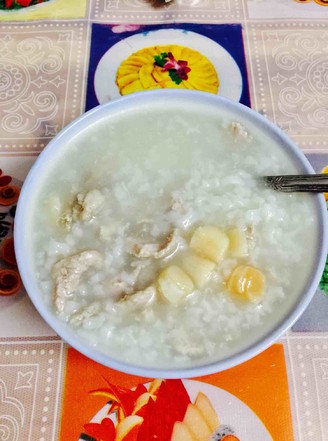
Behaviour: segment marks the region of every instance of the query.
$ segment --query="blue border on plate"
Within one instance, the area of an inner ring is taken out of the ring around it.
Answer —
[[[86,104],[86,110],[90,110],[99,104],[95,94],[94,85],[94,79],[96,70],[99,62],[102,57],[113,45],[126,38],[136,34],[162,29],[180,29],[197,33],[207,37],[218,43],[229,52],[239,66],[243,81],[242,93],[240,102],[251,108],[247,70],[244,49],[242,30],[242,26],[238,24],[208,25],[210,24],[175,24],[153,25],[142,25],[137,30],[119,33],[115,33],[111,30],[114,25],[92,24],[92,30],[91,47],[88,74]]]

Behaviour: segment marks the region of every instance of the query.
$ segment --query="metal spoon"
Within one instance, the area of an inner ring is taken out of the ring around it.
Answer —
[[[307,175],[291,175],[265,176],[264,179],[268,186],[275,190],[279,191],[288,192],[313,192],[317,193],[324,192],[328,192],[328,174],[309,174]]]

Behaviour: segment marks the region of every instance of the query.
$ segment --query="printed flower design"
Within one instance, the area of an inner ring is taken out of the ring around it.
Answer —
[[[33,6],[50,0],[0,0],[0,9],[9,9],[7,10],[15,9],[19,9],[24,8],[29,6]]]
[[[126,59],[122,62],[117,71],[116,82],[121,95],[125,95],[139,91],[164,88],[175,88],[199,90],[217,94],[219,86],[219,79],[216,70],[210,60],[201,53],[188,47],[173,44],[169,45],[147,47],[133,53]]]
[[[159,56],[154,56],[155,64],[162,67],[162,72],[168,72],[170,77],[176,84],[180,84],[184,80],[188,80],[188,73],[192,70],[188,66],[188,62],[183,60],[176,60],[171,52],[164,52]]]
[[[84,425],[84,427],[87,433],[91,436],[98,440],[105,441],[111,441],[116,438],[115,437],[115,427],[113,421],[109,418],[104,418],[101,422],[100,424],[96,423],[88,423]]]
[[[111,401],[111,405],[107,413],[117,412],[118,421],[122,420],[133,412],[134,406],[138,398],[147,391],[146,387],[142,384],[137,386],[135,390],[128,389],[124,387],[115,385],[107,382],[109,387],[90,391],[90,394],[98,396],[102,396],[106,397],[106,399]]]

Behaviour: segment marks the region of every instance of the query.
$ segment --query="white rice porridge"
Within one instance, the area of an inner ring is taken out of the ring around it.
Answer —
[[[186,367],[223,358],[237,351],[243,346],[246,336],[255,336],[281,319],[281,310],[291,308],[313,269],[314,250],[317,245],[316,226],[313,214],[314,204],[309,194],[281,194],[265,187],[259,176],[297,173],[295,165],[266,135],[246,121],[236,121],[228,115],[224,116],[202,105],[197,110],[180,108],[169,102],[166,108],[156,105],[149,112],[145,106],[136,111],[115,114],[109,121],[103,120],[77,135],[54,162],[31,206],[31,217],[27,225],[32,232],[31,239],[34,267],[43,294],[61,320],[66,322],[91,345],[115,358],[138,365],[153,367]],[[243,233],[248,251],[241,256],[235,255],[227,248],[221,260],[214,262],[206,282],[197,285],[192,271],[187,275],[194,285],[179,299],[171,302],[161,291],[158,280],[163,270],[172,266],[184,269],[183,260],[190,251],[191,240],[197,228],[210,226],[227,234],[232,228]],[[228,290],[227,282],[234,269],[241,265],[247,265],[259,270],[265,279],[265,288],[258,302],[243,300]]]

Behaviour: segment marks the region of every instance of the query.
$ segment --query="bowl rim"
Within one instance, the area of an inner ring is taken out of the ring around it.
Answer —
[[[283,145],[288,151],[308,173],[314,173],[313,169],[303,152],[299,148],[278,126],[254,110],[240,103],[234,102],[229,99],[205,92],[170,89],[139,92],[116,99],[96,107],[83,114],[65,127],[53,138],[41,153],[31,168],[23,184],[17,206],[15,218],[14,239],[15,250],[18,268],[25,288],[32,302],[39,313],[52,329],[66,342],[87,357],[105,366],[125,373],[144,377],[183,378],[197,377],[222,371],[240,364],[254,357],[276,342],[283,333],[291,327],[304,311],[310,302],[316,291],[326,262],[328,238],[327,217],[327,208],[323,195],[314,195],[319,227],[318,236],[320,246],[315,257],[314,271],[302,293],[296,301],[295,305],[280,321],[277,325],[260,338],[237,352],[220,360],[191,367],[160,368],[144,367],[116,359],[107,354],[99,352],[74,334],[69,326],[64,323],[53,313],[48,310],[41,291],[26,262],[28,258],[27,240],[25,236],[24,222],[31,190],[39,170],[52,157],[54,150],[58,151],[58,143],[75,132],[90,120],[107,115],[113,108],[124,109],[131,102],[137,103],[147,101],[153,102],[159,99],[174,99],[181,98],[193,101],[209,102],[232,110],[236,116],[240,114],[249,119],[255,124],[265,128],[275,139],[279,139]]]

